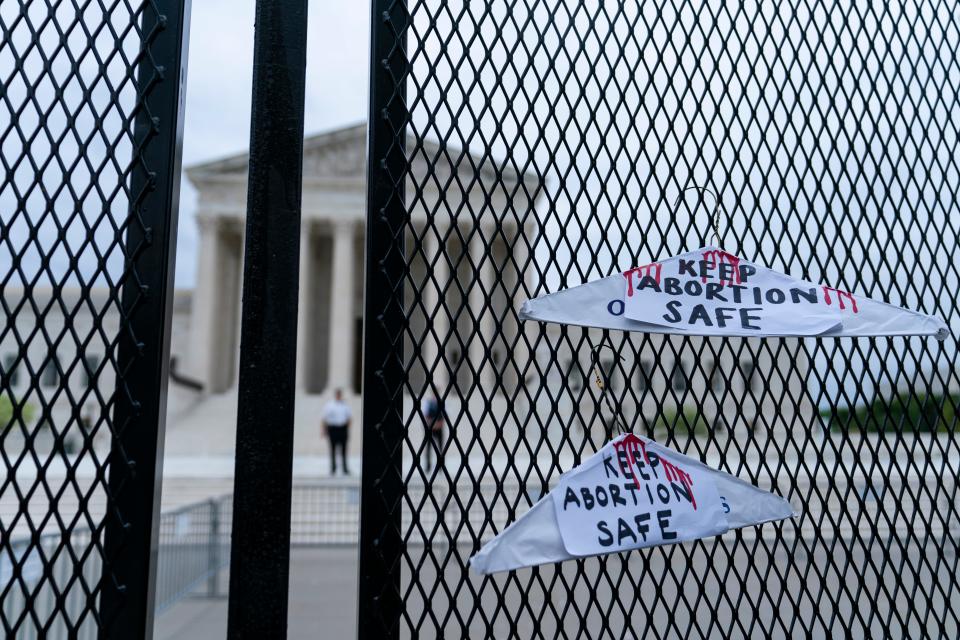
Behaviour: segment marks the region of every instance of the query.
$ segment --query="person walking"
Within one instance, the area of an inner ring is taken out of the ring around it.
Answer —
[[[331,475],[335,475],[337,470],[336,457],[337,448],[340,448],[343,471],[345,475],[349,475],[346,452],[348,437],[348,430],[352,416],[351,408],[343,399],[342,389],[336,389],[333,399],[327,402],[322,413],[323,424],[325,433],[329,441],[331,461]]]
[[[442,461],[442,452],[444,437],[445,414],[442,401],[435,396],[430,395],[425,401],[423,409],[425,421],[425,430],[427,438],[426,449],[426,470],[430,471],[432,467],[432,452],[436,452],[438,469]]]

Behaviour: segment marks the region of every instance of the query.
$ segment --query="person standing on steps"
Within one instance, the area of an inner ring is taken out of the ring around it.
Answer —
[[[346,451],[348,438],[348,431],[352,416],[350,406],[344,401],[341,389],[335,389],[334,398],[327,402],[323,409],[322,416],[324,431],[329,441],[331,461],[331,475],[335,475],[337,467],[336,460],[336,451],[340,448],[343,471],[346,476],[350,474],[347,463]]]
[[[445,414],[442,400],[433,395],[424,399],[423,412],[425,420],[425,428],[427,439],[426,448],[426,471],[430,471],[433,467],[432,460],[432,453],[436,453],[438,469],[442,462],[442,452],[444,437]]]

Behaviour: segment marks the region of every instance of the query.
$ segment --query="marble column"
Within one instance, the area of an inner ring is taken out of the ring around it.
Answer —
[[[311,376],[315,375],[315,370],[311,362],[315,352],[315,344],[313,315],[314,309],[312,292],[313,288],[313,226],[309,221],[304,220],[301,229],[298,304],[297,364],[296,383],[298,390],[313,391]]]
[[[190,339],[190,363],[191,375],[204,385],[204,392],[213,392],[216,375],[214,370],[215,364],[218,360],[216,333],[216,302],[219,298],[219,288],[218,284],[221,274],[220,264],[222,249],[222,242],[219,218],[201,214],[196,217],[199,229],[199,257],[197,269],[197,277],[192,300]]]
[[[449,334],[449,311],[442,305],[449,283],[449,265],[445,242],[440,239],[446,235],[446,228],[438,226],[428,230],[425,240],[426,281],[424,285],[425,291],[424,299],[425,329],[427,335],[424,341],[424,362],[426,381],[428,385],[433,384],[438,394],[445,394],[449,381],[449,365],[445,360],[441,360]]]
[[[355,314],[354,307],[355,285],[355,223],[346,221],[334,223],[333,240],[331,290],[331,311],[328,344],[328,389],[342,388],[346,394],[352,393],[355,350]]]
[[[492,350],[493,328],[493,315],[491,308],[494,283],[493,255],[489,253],[487,245],[489,239],[485,236],[481,227],[470,240],[469,251],[471,265],[477,270],[478,278],[471,285],[469,291],[469,306],[476,323],[474,333],[470,344],[469,361],[477,371],[478,381],[482,388],[491,389],[493,382]]]

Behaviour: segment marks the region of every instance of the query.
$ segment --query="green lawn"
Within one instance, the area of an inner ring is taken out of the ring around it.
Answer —
[[[10,427],[14,425],[15,411],[16,408],[14,402],[8,394],[0,394],[0,433],[6,432]],[[20,409],[21,417],[24,423],[29,424],[33,419],[35,411],[35,407],[29,403],[24,403]]]

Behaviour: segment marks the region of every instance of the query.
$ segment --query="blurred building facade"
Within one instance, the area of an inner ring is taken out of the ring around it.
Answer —
[[[404,334],[411,430],[421,429],[415,399],[427,386],[445,397],[453,428],[486,432],[493,443],[506,443],[525,424],[539,429],[551,440],[562,441],[571,428],[593,431],[611,428],[593,381],[590,346],[613,340],[599,358],[621,411],[632,427],[672,432],[749,429],[763,431],[808,428],[818,420],[806,387],[810,369],[800,340],[785,340],[744,349],[745,339],[720,342],[707,349],[709,339],[682,339],[656,335],[609,335],[600,331],[519,325],[513,310],[541,288],[534,253],[543,231],[533,225],[544,184],[470,154],[411,140],[407,146],[418,189],[407,188],[410,217],[405,239],[410,266],[403,293],[409,320]],[[318,429],[321,405],[335,387],[344,389],[359,414],[366,200],[366,126],[357,125],[306,138],[304,150],[296,421],[298,454],[317,454],[326,448]],[[195,290],[175,292],[167,452],[173,455],[233,453],[239,347],[243,242],[248,156],[243,154],[187,168],[187,175],[197,191],[198,264]],[[97,411],[108,405],[115,381],[107,343],[60,340],[51,351],[40,338],[19,349],[10,331],[0,340],[0,359],[9,389],[50,410],[38,419],[60,426],[105,420]],[[47,334],[91,333],[92,317],[83,304],[71,305],[68,293],[60,292],[64,305],[44,310],[42,321]],[[450,212],[439,196],[441,190],[459,190],[465,206]],[[116,312],[107,312],[100,341],[118,326]],[[31,315],[17,314],[18,333],[30,335]],[[774,406],[785,387],[795,403]],[[358,428],[349,448],[356,454],[360,447]],[[69,390],[59,390],[61,376],[70,376]]]
[[[450,362],[482,362],[485,347],[500,364],[519,329],[513,320],[496,332],[497,320],[509,315],[508,308],[522,301],[530,271],[523,253],[536,230],[517,228],[515,212],[532,212],[540,186],[526,175],[521,189],[516,173],[461,151],[442,152],[428,143],[410,143],[411,171],[432,177],[427,187],[408,194],[411,220],[405,237],[412,258],[406,288],[410,311],[407,344],[423,350],[425,356],[411,362],[411,388],[420,389],[426,380],[426,362],[433,363],[442,348]],[[366,124],[308,137],[304,144],[302,225],[300,247],[300,290],[298,332],[298,387],[304,394],[318,394],[338,387],[358,395],[360,388],[366,199]],[[248,156],[244,154],[188,168],[187,175],[198,193],[199,256],[186,370],[209,393],[223,393],[236,385],[239,348],[239,318]],[[461,189],[465,203],[462,213],[438,209],[438,189]],[[456,367],[451,381],[445,367],[431,370],[431,380],[441,388],[458,382],[468,367]],[[480,323],[482,339],[460,346],[450,335],[467,333],[474,317]],[[467,295],[470,310],[451,325],[448,313],[436,313],[440,305],[456,310]]]

